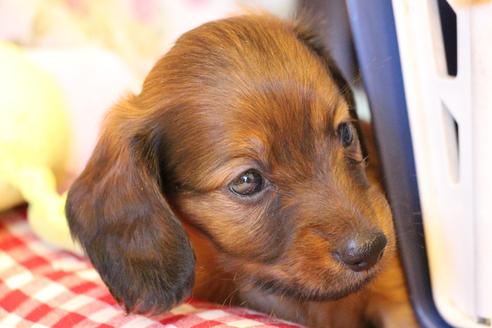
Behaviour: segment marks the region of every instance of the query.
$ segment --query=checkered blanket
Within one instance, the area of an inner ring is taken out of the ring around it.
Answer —
[[[274,319],[246,309],[223,307],[200,302],[196,300],[190,300],[185,304],[178,306],[168,313],[157,317],[146,317],[138,315],[126,315],[109,293],[97,273],[86,259],[53,248],[39,240],[31,231],[25,217],[25,210],[14,210],[0,215],[0,327],[131,327],[170,327],[174,328],[187,327],[199,328],[208,327],[299,327],[292,324]]]

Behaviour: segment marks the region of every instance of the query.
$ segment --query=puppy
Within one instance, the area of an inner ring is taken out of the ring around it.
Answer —
[[[147,76],[141,93],[121,101],[109,113],[97,146],[86,168],[69,191],[66,210],[71,233],[81,244],[112,294],[128,311],[150,313],[165,311],[182,301],[192,292],[195,297],[223,303],[246,306],[286,319],[313,327],[360,327],[368,323],[386,327],[407,327],[416,326],[406,295],[404,282],[397,258],[391,212],[378,184],[368,177],[352,113],[353,103],[348,86],[315,35],[301,24],[283,22],[269,16],[242,16],[208,23],[183,35]]]

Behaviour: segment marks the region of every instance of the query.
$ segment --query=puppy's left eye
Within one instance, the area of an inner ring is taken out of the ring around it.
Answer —
[[[342,123],[338,126],[337,131],[337,133],[339,138],[341,142],[344,147],[349,147],[352,143],[354,138],[352,125],[349,123]]]
[[[254,170],[248,170],[244,172],[234,180],[233,180],[229,186],[229,189],[236,194],[243,196],[251,196],[261,191],[264,187],[264,179],[258,171]]]

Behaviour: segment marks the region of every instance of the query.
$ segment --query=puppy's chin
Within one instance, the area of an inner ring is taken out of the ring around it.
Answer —
[[[324,280],[322,276],[318,282],[311,281],[304,284],[290,281],[286,281],[283,279],[259,277],[251,277],[251,282],[253,287],[265,294],[273,295],[292,298],[301,301],[316,301],[316,302],[337,300],[359,291],[363,288],[376,277],[380,270],[380,265],[376,266],[367,271],[358,272],[354,272],[347,269],[340,273],[338,278],[334,279],[332,275]]]

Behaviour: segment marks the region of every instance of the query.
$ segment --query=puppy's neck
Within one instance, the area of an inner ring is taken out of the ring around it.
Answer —
[[[243,301],[243,305],[247,304],[249,307],[276,317],[305,325],[311,327],[362,327],[364,320],[363,315],[365,305],[363,301],[365,298],[360,295],[354,294],[339,300],[316,302],[307,301],[303,302],[288,297],[269,294],[256,289],[240,292],[240,297]]]
[[[247,304],[249,307],[268,314],[272,316],[307,325],[308,311],[308,305],[305,303],[297,302],[288,298],[270,294],[268,294],[258,289],[251,289],[240,292],[240,297],[243,303]]]

